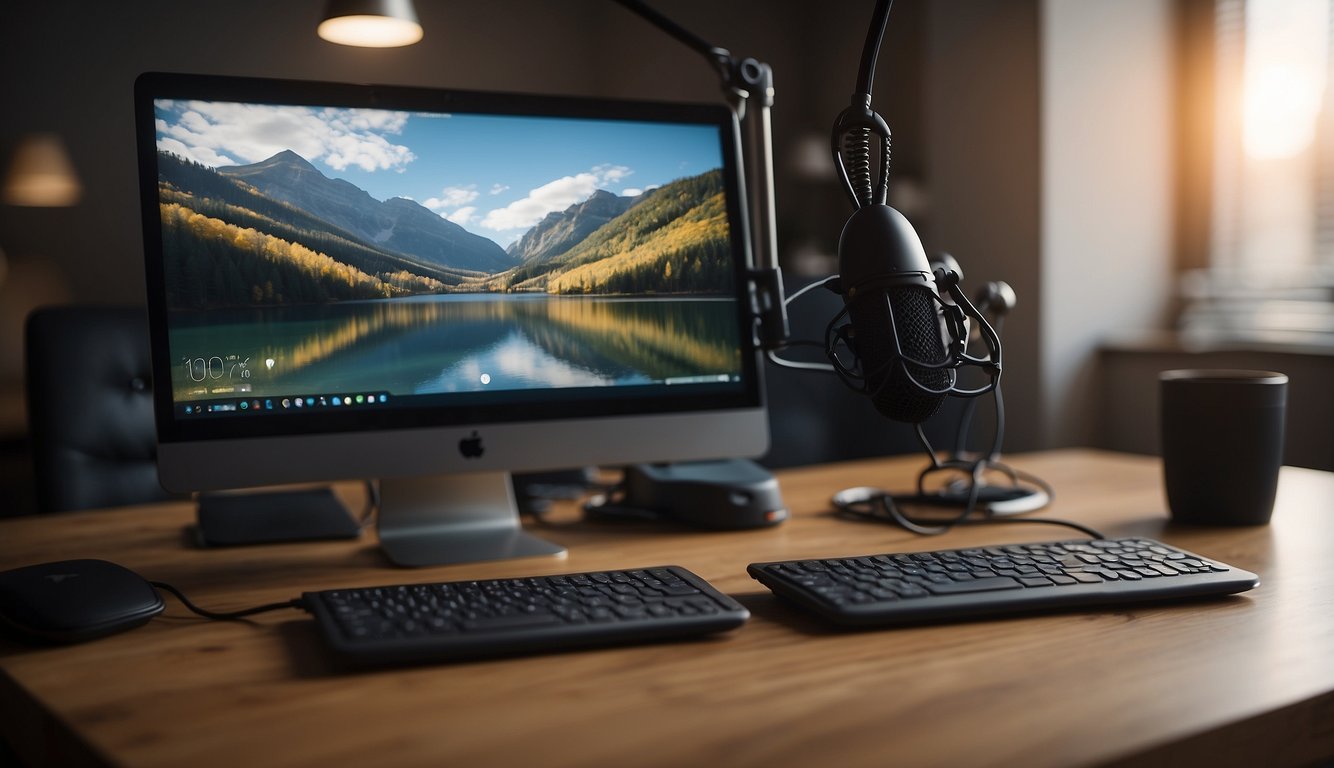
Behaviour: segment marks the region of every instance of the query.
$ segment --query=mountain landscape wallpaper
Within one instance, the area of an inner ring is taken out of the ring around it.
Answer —
[[[172,316],[172,345],[184,364],[174,382],[178,398],[208,398],[237,391],[199,376],[209,360],[265,360],[265,368],[248,367],[244,392],[258,394],[370,389],[406,394],[727,379],[740,370],[732,248],[718,127],[705,124],[657,123],[160,100],[155,102],[158,186],[167,307]]]
[[[591,162],[542,149],[546,125],[528,125],[535,141],[479,164],[473,160],[451,169],[447,158],[428,157],[432,144],[379,146],[407,134],[413,115],[378,122],[383,130],[338,128],[357,124],[357,111],[268,106],[270,123],[286,118],[292,125],[291,146],[308,146],[309,158],[285,146],[254,162],[239,162],[256,149],[223,125],[218,104],[172,102],[159,106],[159,185],[170,307],[281,305],[466,292],[535,292],[570,295],[731,294],[732,273],[730,235],[715,131],[708,126],[666,126],[691,135],[668,144],[682,154],[664,162],[660,127],[612,124],[622,134],[645,133],[638,151],[623,135]],[[431,115],[420,118],[443,146],[456,134],[479,155],[490,148],[479,141],[488,126],[458,128],[458,123],[495,121],[492,117]],[[309,141],[310,121],[290,119],[293,112],[326,126],[327,141]],[[349,160],[336,152],[378,138],[372,147]],[[630,185],[641,172],[634,164],[655,172],[643,188]],[[538,164],[552,167],[546,176],[531,177]],[[605,123],[587,122],[591,131],[606,131]],[[579,141],[596,147],[596,135]],[[541,182],[526,190],[515,184]]]

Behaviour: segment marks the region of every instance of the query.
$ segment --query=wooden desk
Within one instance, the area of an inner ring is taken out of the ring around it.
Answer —
[[[906,489],[923,459],[914,457],[786,471],[779,476],[794,518],[773,530],[715,533],[575,524],[544,531],[571,548],[568,560],[530,560],[407,571],[384,566],[370,534],[362,541],[201,551],[183,548],[181,529],[193,517],[189,505],[168,505],[0,522],[0,568],[71,557],[103,557],[182,588],[203,606],[228,610],[290,598],[305,589],[614,568],[675,562],[691,568],[749,606],[754,618],[737,633],[701,641],[367,672],[343,671],[326,655],[308,618],[294,611],[266,614],[247,624],[198,621],[170,599],[167,613],[140,629],[80,646],[36,650],[0,645],[0,726],[19,754],[36,763],[108,762],[160,766],[258,765],[653,766],[750,765],[928,766],[1142,764],[1278,765],[1334,756],[1334,474],[1285,468],[1273,525],[1249,529],[1183,529],[1167,525],[1157,460],[1108,453],[1063,451],[1010,457],[1010,463],[1051,480],[1058,494],[1047,515],[1078,519],[1114,535],[1151,535],[1262,574],[1262,586],[1243,596],[1206,602],[870,632],[832,632],[780,604],[744,573],[748,562],[1066,538],[1066,529],[1031,526],[975,526],[935,538],[919,538],[888,526],[835,519],[826,510],[830,492],[861,483]]]

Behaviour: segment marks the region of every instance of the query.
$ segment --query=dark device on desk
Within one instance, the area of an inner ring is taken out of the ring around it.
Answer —
[[[205,547],[241,545],[322,539],[354,539],[360,536],[362,524],[351,516],[330,487],[268,493],[230,493],[224,492],[200,494],[198,501],[198,524],[192,531],[198,544]]]
[[[50,643],[74,643],[94,639],[140,626],[164,610],[164,603],[156,590],[139,575],[121,566],[103,560],[79,559],[32,565],[0,573],[0,626],[26,640]]]
[[[633,465],[626,468],[623,480],[605,499],[587,504],[584,509],[589,520],[642,519],[672,522],[699,528],[725,530],[771,527],[788,518],[776,478],[766,469],[748,460],[727,460],[723,461]]]

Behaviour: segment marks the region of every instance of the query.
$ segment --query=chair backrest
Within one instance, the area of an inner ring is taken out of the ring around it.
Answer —
[[[159,484],[155,459],[156,449],[151,387],[151,369],[146,310],[137,307],[63,306],[39,308],[29,315],[25,331],[27,403],[39,511],[50,512],[140,503],[172,497]]]

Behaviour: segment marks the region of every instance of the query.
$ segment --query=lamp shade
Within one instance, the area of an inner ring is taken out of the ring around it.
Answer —
[[[329,0],[323,20],[316,31],[322,39],[338,44],[363,47],[396,47],[414,44],[422,38],[423,30],[418,21],[412,0]]]
[[[81,185],[60,136],[50,133],[39,133],[26,136],[20,141],[5,179],[3,193],[4,201],[10,205],[40,207],[58,207],[75,205],[81,195]]]

